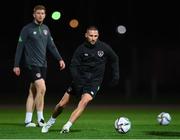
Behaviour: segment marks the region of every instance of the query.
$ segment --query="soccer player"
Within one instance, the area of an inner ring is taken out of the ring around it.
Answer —
[[[58,62],[61,71],[65,68],[65,64],[60,54],[59,53],[53,40],[49,29],[43,22],[45,18],[46,14],[46,10],[44,6],[42,5],[36,5],[33,10],[33,14],[34,20],[30,23],[24,26],[21,31],[18,42],[15,55],[15,59],[13,71],[17,77],[21,74],[21,62],[23,62],[23,67],[26,72],[27,76],[27,79],[30,80],[29,86],[29,94],[27,98],[26,105],[25,127],[36,127],[36,123],[33,123],[32,120],[34,108],[36,107],[37,113],[37,118],[38,126],[43,126],[45,122],[44,121],[43,111],[44,107],[44,98],[46,90],[45,80],[46,78],[46,73],[47,65],[46,54],[47,50],[52,53],[52,54]]]
[[[99,32],[96,26],[91,26],[87,28],[85,35],[86,41],[78,47],[73,55],[70,66],[70,70],[72,77],[73,80],[71,84],[60,101],[59,102],[55,107],[51,116],[47,123],[42,127],[41,132],[43,133],[47,133],[49,129],[55,122],[57,118],[62,112],[63,110],[69,102],[70,98],[74,95],[79,96],[80,100],[78,104],[76,109],[73,111],[69,119],[60,132],[61,133],[65,133],[69,132],[71,127],[80,116],[88,104],[90,102],[91,102],[96,95],[100,87],[103,80],[105,70],[105,66],[108,61],[109,61],[111,65],[110,66],[112,69],[112,79],[111,84],[114,85],[118,84],[119,78],[119,59],[117,55],[109,45],[103,42],[98,39],[99,35]]]

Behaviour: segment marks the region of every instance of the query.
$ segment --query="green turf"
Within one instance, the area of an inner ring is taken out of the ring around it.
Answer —
[[[73,108],[70,107],[65,110],[61,116],[59,116],[54,126],[50,129],[49,133],[43,134],[42,135],[40,127],[34,128],[25,128],[23,124],[25,112],[24,107],[12,108],[13,107],[0,108],[0,138],[3,139],[180,139],[180,123],[179,119],[180,117],[180,113],[179,108],[171,107],[163,107],[165,108],[143,106],[141,107],[120,107],[122,106],[116,107],[101,107],[99,106],[95,107],[90,105],[79,119],[73,126],[70,133],[66,134],[59,134],[60,129],[67,120]],[[125,134],[121,134],[117,132],[114,128],[114,122],[119,116],[124,116],[129,118],[132,124],[132,128],[129,132]],[[171,123],[167,126],[162,126],[158,124],[156,118],[158,114],[163,111],[170,112],[172,119]],[[49,118],[53,107],[46,107],[45,112],[45,119]],[[36,118],[36,114],[34,114],[34,121]]]

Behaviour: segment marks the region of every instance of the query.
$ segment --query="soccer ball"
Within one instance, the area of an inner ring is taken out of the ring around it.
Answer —
[[[169,113],[165,112],[161,112],[157,117],[157,120],[160,125],[168,125],[170,123],[171,119],[171,117]]]
[[[126,117],[121,117],[117,119],[116,118],[114,125],[115,129],[120,133],[126,133],[130,130],[131,126],[131,124],[130,120]]]

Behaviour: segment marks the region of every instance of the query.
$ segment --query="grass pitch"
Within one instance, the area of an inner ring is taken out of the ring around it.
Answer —
[[[0,138],[3,139],[180,139],[180,112],[178,107],[172,107],[164,106],[160,107],[154,106],[135,106],[137,107],[131,106],[95,106],[89,105],[83,114],[73,126],[70,133],[66,134],[59,134],[60,130],[64,124],[68,119],[74,107],[69,107],[63,111],[62,115],[58,117],[58,118],[54,126],[52,126],[48,133],[45,134],[41,133],[41,128],[38,127],[34,128],[25,128],[24,123],[25,111],[24,106],[16,107],[4,107],[0,106]],[[129,118],[131,122],[132,126],[129,132],[125,134],[121,134],[117,132],[114,128],[114,122],[119,116],[124,116]],[[172,119],[171,123],[167,126],[162,126],[157,123],[157,115],[161,112],[167,112],[171,114]],[[45,107],[44,115],[46,122],[51,114],[53,107]],[[36,123],[36,114],[35,112],[33,118]]]

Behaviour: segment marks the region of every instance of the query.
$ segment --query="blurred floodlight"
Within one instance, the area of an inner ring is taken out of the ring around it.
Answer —
[[[53,20],[59,20],[61,17],[61,13],[58,11],[54,11],[51,16]]]
[[[76,19],[71,19],[69,23],[70,27],[75,28],[77,28],[79,24],[78,20]]]
[[[126,27],[122,25],[119,25],[117,28],[117,32],[120,34],[124,34],[126,31]]]

